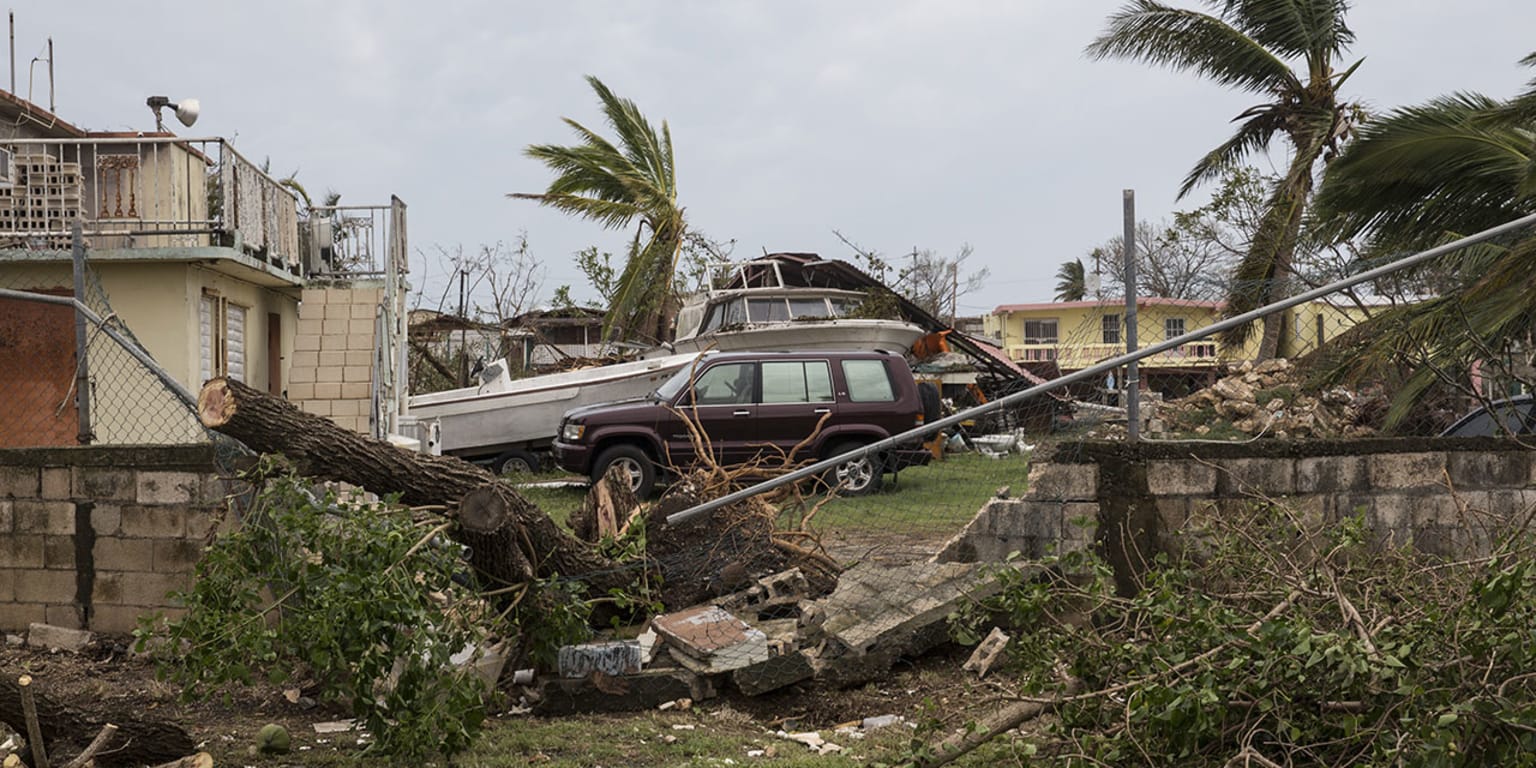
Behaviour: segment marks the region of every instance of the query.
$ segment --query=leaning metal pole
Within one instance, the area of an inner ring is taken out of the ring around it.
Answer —
[[[1118,356],[1073,373],[1065,375],[930,423],[918,428],[821,461],[668,516],[665,523],[675,525],[762,493],[823,473],[830,467],[922,437],[992,411],[1012,406],[1042,393],[1101,376],[1107,371],[1164,352],[1313,300],[1384,276],[1536,224],[1536,213],[1521,218],[1290,297],[1153,345],[1137,352]]]
[[[85,305],[85,255],[81,221],[77,218],[72,224],[73,290],[76,308],[75,317],[75,334],[76,356],[75,385],[78,427],[77,441],[81,446],[93,443],[94,435],[91,407],[90,372],[88,361],[88,344],[87,319],[82,311]]]
[[[1138,349],[1137,282],[1137,267],[1135,235],[1135,191],[1127,188],[1123,193],[1123,240],[1125,296],[1125,327],[1126,353],[1133,356],[1128,365],[1125,379],[1126,395],[1127,441],[1133,445],[1139,441],[1140,421],[1140,387],[1138,362],[1134,355]]]

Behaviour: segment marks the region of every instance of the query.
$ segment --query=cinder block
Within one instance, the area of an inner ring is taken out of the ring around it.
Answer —
[[[232,530],[237,522],[233,513],[224,509],[197,508],[188,511],[185,520],[187,534],[185,539],[201,549],[204,542],[211,541],[215,534]]]
[[[350,320],[341,318],[328,318],[323,321],[321,334],[324,336],[346,336],[350,331],[349,325]]]
[[[322,317],[326,320],[340,320],[345,321],[350,318],[350,304],[342,303],[335,304],[327,303],[324,309]]]
[[[1295,489],[1297,493],[1331,493],[1363,491],[1368,488],[1365,457],[1341,455],[1337,456],[1309,457],[1297,459]]]
[[[200,479],[198,475],[188,472],[162,471],[139,471],[136,498],[140,504],[185,504],[193,501],[200,486]]]
[[[96,539],[93,548],[93,558],[98,571],[124,571],[145,572],[153,570],[156,539],[140,538],[105,537]]]
[[[1189,459],[1164,461],[1158,460],[1149,461],[1147,465],[1147,478],[1149,491],[1154,496],[1176,495],[1181,496],[1205,496],[1215,492],[1217,483],[1217,471],[1215,467]]]
[[[315,374],[315,380],[317,384],[326,383],[334,383],[338,384],[344,380],[343,372],[344,368],[337,366],[323,366],[316,369]]]
[[[353,350],[344,351],[345,356],[344,365],[349,366],[367,366],[371,367],[373,363],[373,356],[371,351]]]
[[[41,489],[40,480],[40,473],[37,468],[9,466],[0,466],[0,496],[32,499],[39,498]]]
[[[372,371],[371,367],[365,366],[348,366],[343,369],[342,381],[347,382],[369,382],[372,378]]]
[[[122,509],[121,505],[97,503],[92,507],[90,520],[93,532],[97,537],[114,536],[118,535],[121,529]]]
[[[316,383],[315,388],[315,398],[323,400],[334,400],[340,397],[340,382],[339,381],[321,381]]]
[[[346,399],[364,401],[368,401],[371,396],[371,382],[342,382],[340,393],[341,398]]]
[[[288,388],[288,398],[294,402],[314,399],[315,382],[309,380],[299,381],[299,371],[295,370],[293,379]],[[313,369],[304,372],[307,374],[306,379],[312,379],[314,375]]]
[[[368,333],[356,333],[350,334],[347,338],[347,349],[357,351],[371,351],[374,347],[374,334],[370,332]]]
[[[84,631],[83,610],[77,605],[50,605],[45,608],[45,624],[70,631]],[[87,637],[86,646],[93,638],[89,632],[83,632]]]
[[[323,351],[344,351],[350,348],[350,336],[344,335],[326,335],[321,337],[321,341],[319,349]]]
[[[354,320],[367,320],[371,325],[378,311],[376,303],[354,303],[351,306],[350,318]]]
[[[1501,451],[1495,452],[1477,451],[1473,452],[1452,452],[1447,455],[1447,469],[1452,487],[1459,492],[1463,490],[1522,487],[1531,473],[1531,459],[1528,451]]]
[[[1370,487],[1379,490],[1443,488],[1446,480],[1447,463],[1446,454],[1438,452],[1398,453],[1370,455],[1367,459],[1367,469]]]
[[[176,506],[137,506],[125,508],[122,515],[122,535],[132,538],[181,538],[186,535],[185,524],[185,504]]]
[[[345,358],[347,353],[343,351],[323,351],[318,354],[318,365],[324,367],[341,367],[345,365]]]
[[[296,334],[311,335],[319,335],[323,334],[323,319],[311,319],[300,319],[296,326]]]
[[[44,537],[44,568],[52,570],[74,570],[76,565],[76,549],[74,536],[65,536],[49,535]]]
[[[63,501],[31,501],[15,500],[12,505],[13,530],[18,534],[72,535],[75,531],[75,508],[73,502]]]
[[[314,367],[303,367],[305,368],[293,367],[290,372],[290,391],[295,386],[301,384],[311,385],[316,382],[318,368]]]
[[[161,609],[156,607],[94,604],[89,628],[98,632],[114,634],[129,634],[139,627],[139,618],[152,615]]]
[[[154,559],[154,571],[163,574],[191,573],[202,556],[203,548],[199,542],[185,539],[179,540],[157,540],[153,541]]]
[[[41,471],[41,498],[48,500],[68,500],[72,498],[72,470],[68,467],[44,467]]]
[[[326,301],[327,305],[334,304],[349,305],[354,299],[354,291],[350,288],[325,288]]]
[[[191,574],[166,574],[135,572],[115,572],[99,571],[94,585],[92,601],[93,605],[125,605],[151,607],[170,605],[169,592],[186,590],[191,584]]]
[[[4,568],[0,570],[0,603],[11,602],[15,599],[14,585],[21,579],[25,577],[28,572],[21,569]]]
[[[352,319],[348,321],[348,333],[354,335],[369,334],[373,334],[375,330],[375,323],[370,314],[369,319]]]
[[[0,630],[16,632],[24,631],[31,623],[46,622],[46,606],[41,603],[22,603],[11,601],[0,603]]]
[[[13,502],[9,499],[0,499],[0,534],[9,534],[14,531],[13,510]]]
[[[294,351],[308,351],[319,350],[323,347],[321,341],[323,337],[319,334],[296,334],[294,342]]]
[[[15,584],[16,601],[49,604],[72,604],[76,598],[77,585],[76,574],[72,571],[58,571],[39,570],[29,573]]]
[[[322,288],[304,288],[301,293],[301,310],[303,306],[324,306],[327,302],[327,296],[326,289]]]
[[[307,367],[312,368],[319,364],[319,352],[315,350],[306,350],[301,352],[295,351],[291,358],[291,368],[295,369]]]
[[[1047,463],[1033,466],[1029,470],[1027,498],[1043,500],[1062,500],[1097,501],[1099,478],[1099,467],[1095,464],[1059,464]]]
[[[1222,471],[1218,473],[1217,494],[1225,496],[1257,496],[1271,497],[1292,494],[1295,490],[1295,461],[1287,458],[1249,458],[1245,459],[1228,459],[1220,461]]]
[[[342,398],[337,400],[332,403],[332,415],[336,417],[354,417],[364,413],[365,411],[363,402],[358,400]]]
[[[132,470],[101,467],[77,467],[74,474],[75,497],[99,502],[106,501],[134,501],[137,493],[137,474]]]

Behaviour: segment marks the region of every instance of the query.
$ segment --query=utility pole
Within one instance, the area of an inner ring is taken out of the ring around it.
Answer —
[[[468,361],[468,353],[466,341],[467,321],[465,314],[465,279],[468,271],[462,268],[459,271],[459,298],[458,317],[461,325],[460,332],[460,348],[459,352],[460,362],[459,387],[467,387],[469,366]]]
[[[1123,242],[1125,267],[1124,278],[1126,290],[1125,302],[1126,308],[1126,354],[1136,353],[1138,347],[1137,304],[1137,268],[1135,254],[1135,191],[1127,188],[1123,193],[1124,227]],[[1139,441],[1139,378],[1138,363],[1134,360],[1128,363],[1126,380],[1127,438],[1132,445]]]

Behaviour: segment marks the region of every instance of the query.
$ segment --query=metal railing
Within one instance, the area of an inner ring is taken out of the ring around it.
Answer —
[[[0,248],[68,249],[71,222],[79,218],[94,250],[230,246],[296,273],[300,268],[298,196],[285,185],[241,155],[225,139],[103,135],[81,139],[13,139],[0,142]]]

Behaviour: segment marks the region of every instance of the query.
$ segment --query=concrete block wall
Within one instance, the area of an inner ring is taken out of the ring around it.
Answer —
[[[0,631],[24,630],[32,621],[109,633],[131,633],[141,615],[174,610],[166,594],[189,587],[196,562],[214,533],[234,523],[224,511],[228,487],[213,471],[213,451],[205,446],[111,447],[0,450]]]
[[[287,398],[305,411],[328,418],[346,428],[366,434],[370,431],[369,419],[372,397],[376,317],[383,295],[383,286],[377,283],[353,282],[327,287],[311,287],[303,289]]]
[[[941,561],[1001,560],[1014,551],[1029,559],[1094,546],[1113,561],[1135,548],[1141,561],[1156,552],[1178,550],[1181,532],[1200,523],[1202,517],[1227,513],[1242,505],[1280,503],[1324,525],[1359,514],[1374,542],[1382,546],[1410,545],[1423,552],[1448,557],[1472,557],[1488,552],[1490,530],[1536,506],[1536,453],[1513,441],[1490,439],[1381,438],[1360,440],[1264,441],[1247,444],[1148,443],[1134,448],[1122,443],[1065,443],[1036,456],[1027,493],[1019,499],[993,499],[935,557]]]

